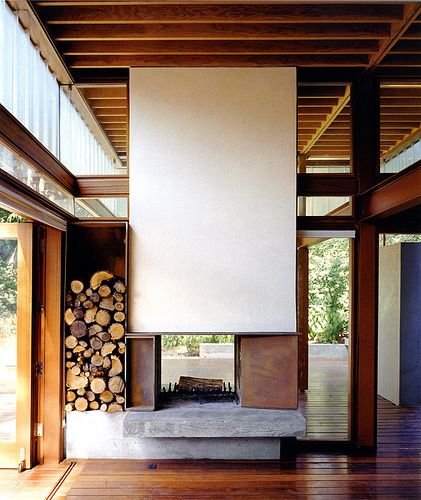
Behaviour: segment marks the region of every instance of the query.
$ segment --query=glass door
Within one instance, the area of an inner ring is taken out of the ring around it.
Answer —
[[[0,223],[0,467],[28,469],[31,465],[31,345],[32,321],[32,223]]]

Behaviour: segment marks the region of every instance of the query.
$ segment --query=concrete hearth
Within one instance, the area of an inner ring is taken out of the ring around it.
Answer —
[[[280,457],[280,442],[283,437],[304,437],[306,430],[306,421],[298,410],[268,410],[243,408],[233,403],[208,403],[187,402],[168,406],[154,412],[141,412],[134,409],[125,412],[109,414],[98,411],[68,413],[66,419],[66,458],[138,458],[155,459],[162,458],[259,459],[275,459]]]

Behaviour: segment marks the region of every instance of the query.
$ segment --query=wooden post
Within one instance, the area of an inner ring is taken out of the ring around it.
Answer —
[[[309,252],[308,247],[300,247],[297,251],[297,322],[300,335],[298,339],[298,390],[303,391],[308,389],[308,298]]]
[[[43,410],[43,463],[59,463],[63,458],[63,432],[62,427],[63,413],[62,402],[63,398],[62,345],[62,291],[63,287],[62,256],[62,247],[63,233],[59,230],[47,227],[46,231],[45,256],[45,313],[43,338],[44,336],[44,387]]]
[[[353,250],[353,278],[354,288],[353,293],[352,324],[354,325],[351,342],[352,350],[351,409],[351,436],[355,446],[373,448],[376,444],[377,420],[377,306],[378,244],[376,226],[366,223],[358,223],[357,234]],[[380,112],[379,82],[366,75],[352,85],[351,103],[352,111],[353,170],[357,178],[358,194],[361,194],[374,185],[378,171],[379,160]],[[360,221],[360,206],[355,206],[356,218]]]

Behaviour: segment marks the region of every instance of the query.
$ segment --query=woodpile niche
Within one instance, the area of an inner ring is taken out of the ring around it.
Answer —
[[[99,410],[112,413],[123,410],[125,401],[124,361],[126,322],[126,288],[124,280],[107,271],[98,271],[91,276],[89,283],[78,280],[70,281],[70,289],[66,294],[65,321],[66,325],[65,346],[66,388],[66,412],[75,411]]]

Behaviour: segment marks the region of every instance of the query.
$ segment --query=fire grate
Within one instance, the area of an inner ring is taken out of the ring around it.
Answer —
[[[176,399],[198,401],[200,404],[212,402],[234,402],[239,405],[239,400],[237,395],[230,382],[226,383],[221,381],[221,384],[217,387],[208,387],[198,384],[197,387],[187,389],[184,385],[180,383],[184,377],[181,377],[179,383],[172,384],[170,381],[168,388],[162,387],[160,392],[161,400],[165,402]]]

